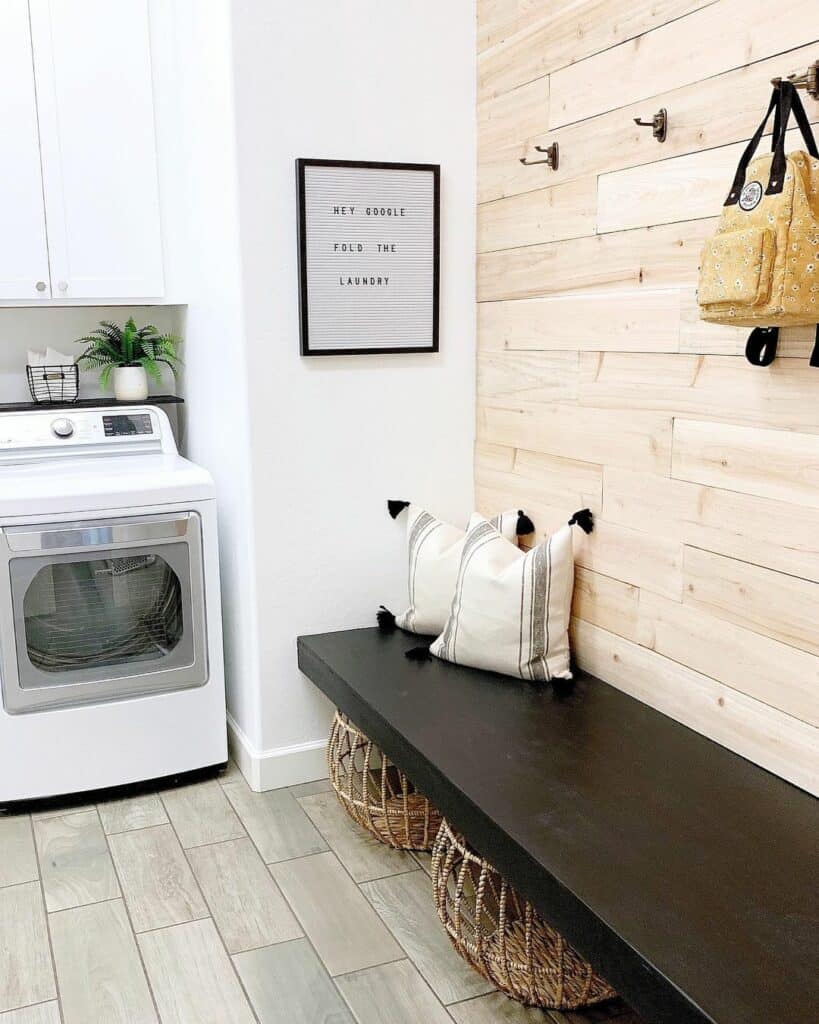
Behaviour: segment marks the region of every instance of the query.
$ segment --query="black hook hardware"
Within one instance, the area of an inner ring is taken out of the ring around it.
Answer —
[[[640,126],[652,127],[653,136],[657,141],[661,143],[665,141],[667,137],[668,117],[666,108],[661,108],[658,112],[654,114],[651,121],[644,121],[639,118],[634,118],[634,123]]]
[[[800,75],[794,74],[788,76],[786,80],[790,82],[798,89],[805,89],[813,99],[819,100],[819,59],[810,65],[805,73]],[[777,89],[784,79],[780,77],[771,78],[771,84]]]
[[[546,164],[553,170],[557,170],[559,165],[559,146],[557,141],[546,147],[537,145],[534,147],[536,151],[545,154],[545,159],[539,160],[529,160],[525,157],[520,158],[520,163],[527,166],[539,164]]]

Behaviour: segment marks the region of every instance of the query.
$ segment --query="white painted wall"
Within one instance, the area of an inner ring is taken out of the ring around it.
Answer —
[[[252,502],[257,567],[261,713],[256,752],[266,754],[260,781],[267,787],[321,772],[329,719],[327,704],[296,669],[296,635],[372,623],[380,602],[399,608],[405,599],[404,525],[390,521],[384,507],[387,496],[412,497],[453,520],[465,522],[471,507],[474,406],[475,5],[473,0],[410,0],[401,4],[372,0],[291,3],[281,0],[232,0],[232,13],[243,302],[249,378]],[[441,352],[437,355],[366,356],[304,359],[299,356],[294,162],[298,156],[440,163],[442,168]]]

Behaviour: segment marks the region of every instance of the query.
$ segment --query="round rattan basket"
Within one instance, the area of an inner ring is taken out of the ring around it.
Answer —
[[[441,822],[441,816],[398,768],[392,764],[379,748],[340,712],[336,712],[328,745],[329,779],[340,801],[354,821],[369,831],[383,843],[400,850],[430,851]]]
[[[614,998],[617,994],[564,939],[559,933],[540,918],[529,903],[521,898],[486,860],[478,855],[443,821],[433,848],[432,863],[433,890],[438,914],[457,952],[485,978],[512,998],[526,1005],[550,1009],[572,1010]]]

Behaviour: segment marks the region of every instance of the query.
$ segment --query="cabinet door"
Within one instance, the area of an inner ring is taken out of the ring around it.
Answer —
[[[2,99],[2,113],[0,117],[0,300],[50,299],[49,271],[43,201],[33,64],[27,0],[3,0],[0,4],[0,95]]]
[[[29,0],[38,102],[46,216],[53,296],[57,299],[113,299],[161,297],[163,290],[162,259],[148,12],[148,0]]]

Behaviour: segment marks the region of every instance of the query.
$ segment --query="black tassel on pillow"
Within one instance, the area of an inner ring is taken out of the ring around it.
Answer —
[[[556,678],[558,677],[552,679],[552,684],[555,696],[559,698],[564,698],[570,695],[573,691],[575,684],[575,679]]]
[[[410,502],[401,500],[389,499],[387,505],[390,516],[394,519],[406,508],[409,506]]]
[[[518,517],[516,527],[516,535],[519,537],[528,535],[535,532],[535,526],[533,522],[522,510],[518,510]]]
[[[377,620],[378,626],[381,631],[386,633],[393,632],[396,627],[395,615],[388,609],[382,605],[377,613]]]
[[[594,519],[593,514],[590,509],[586,508],[577,511],[568,522],[569,525],[578,525],[586,534],[590,534],[593,530],[594,526]]]
[[[421,646],[415,647],[405,652],[405,657],[410,660],[417,661],[426,661],[431,660],[430,648],[431,644],[427,644]]]

